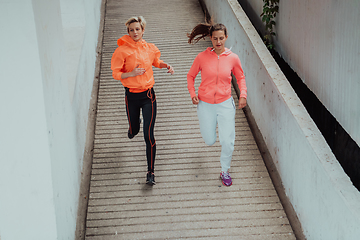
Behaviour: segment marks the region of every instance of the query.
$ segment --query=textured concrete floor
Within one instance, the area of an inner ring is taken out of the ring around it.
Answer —
[[[108,0],[105,17],[105,27],[98,99],[94,149],[86,227],[86,240],[135,239],[264,239],[296,239],[268,173],[242,110],[237,110],[236,119],[236,139],[231,171],[233,182],[231,187],[224,187],[219,179],[220,167],[220,146],[218,142],[209,148],[203,141],[200,134],[196,112],[196,107],[192,105],[186,84],[186,75],[196,55],[211,44],[207,41],[202,41],[195,45],[188,45],[186,34],[198,23],[204,21],[204,16],[197,0],[138,0],[120,1]],[[120,82],[111,77],[110,60],[118,38],[126,34],[125,22],[129,17],[143,15],[147,21],[144,39],[156,45],[162,53],[162,59],[175,68],[176,74],[171,76],[164,70],[154,69],[155,83],[154,87],[157,97],[158,111],[155,129],[155,135],[157,143],[157,156],[155,165],[156,185],[152,187],[145,185],[146,166],[145,147],[142,131],[132,141],[127,138],[128,123],[126,117],[124,98],[124,90]],[[200,73],[195,84],[199,85]]]

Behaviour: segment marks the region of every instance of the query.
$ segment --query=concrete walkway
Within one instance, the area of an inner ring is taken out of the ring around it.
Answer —
[[[196,112],[196,107],[192,105],[186,84],[186,75],[196,55],[212,44],[207,41],[202,41],[195,45],[188,45],[186,34],[198,23],[204,21],[204,16],[197,0],[107,0],[105,24],[95,136],[94,150],[87,218],[86,223],[86,240],[135,239],[262,239],[271,240],[296,239],[270,178],[247,122],[243,111],[238,110],[236,117],[236,139],[231,171],[233,182],[232,187],[224,187],[219,179],[220,167],[220,146],[218,142],[209,148],[203,141],[200,134]],[[162,59],[175,67],[176,74],[171,76],[164,70],[154,69],[158,111],[155,130],[157,145],[157,157],[155,165],[156,185],[152,187],[145,185],[146,166],[145,147],[142,131],[132,141],[127,138],[128,125],[125,111],[124,90],[120,82],[113,79],[110,67],[110,60],[118,38],[127,33],[124,24],[128,17],[142,15],[148,20],[144,40],[156,44],[162,53]]]

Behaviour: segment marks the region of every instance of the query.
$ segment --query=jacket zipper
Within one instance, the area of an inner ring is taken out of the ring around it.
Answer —
[[[217,74],[216,83],[214,95],[214,104],[216,104],[216,94],[218,85],[219,71],[219,63],[220,55],[216,56],[218,57],[217,68]]]

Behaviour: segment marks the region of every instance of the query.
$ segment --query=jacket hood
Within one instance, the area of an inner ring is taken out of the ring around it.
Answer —
[[[226,56],[230,54],[231,54],[231,49],[229,49],[225,47],[225,51],[220,55],[225,55]],[[214,52],[215,54],[214,49],[213,47],[209,47],[208,46],[207,51],[212,52]]]
[[[139,48],[137,47],[146,43],[145,40],[142,39],[141,41],[137,42],[135,42],[129,35],[125,35],[123,36],[117,40],[118,47],[119,46],[125,45],[135,48]]]

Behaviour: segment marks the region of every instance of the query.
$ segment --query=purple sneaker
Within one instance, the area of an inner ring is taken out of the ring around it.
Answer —
[[[230,176],[229,172],[221,172],[220,175],[221,180],[222,178],[222,183],[226,186],[231,186],[232,184],[232,180]]]

